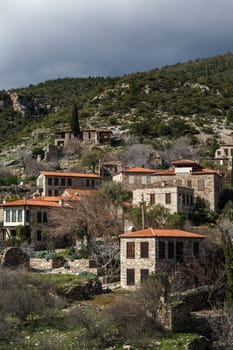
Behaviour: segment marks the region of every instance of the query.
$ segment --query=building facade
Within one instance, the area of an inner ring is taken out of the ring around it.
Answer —
[[[156,204],[162,205],[168,209],[169,209],[172,214],[181,211],[187,214],[187,216],[192,212],[194,201],[194,190],[191,188],[177,186],[165,185],[163,186],[148,188],[138,189],[133,191],[133,206],[139,206],[143,203],[148,206],[153,205],[158,205]]]
[[[5,239],[17,237],[19,233],[19,230],[23,230],[24,235],[28,242],[33,244],[36,247],[40,247],[45,245],[46,237],[56,211],[64,219],[67,210],[74,210],[70,205],[64,205],[64,201],[57,198],[49,199],[45,197],[41,197],[39,198],[13,201],[4,203],[0,205],[3,215],[2,219],[3,235]]]
[[[132,168],[121,172],[113,177],[113,181],[117,181],[120,182],[132,190],[152,187],[154,185],[158,186],[165,185],[177,186],[182,187],[186,187],[194,190],[194,197],[200,197],[205,199],[210,204],[210,209],[215,210],[218,208],[218,200],[222,191],[223,181],[223,174],[219,171],[205,168],[195,161],[189,160],[179,160],[172,163],[172,168],[165,170],[155,170],[139,168]]]
[[[55,172],[46,171],[42,171],[37,178],[37,188],[40,195],[45,196],[59,196],[68,188],[81,189],[85,189],[89,190],[94,189],[98,189],[100,180],[99,176],[95,174],[77,173]]]
[[[220,145],[220,146],[215,152],[215,162],[220,165],[223,166],[227,166],[227,167],[229,171],[232,167],[233,148],[233,144],[223,144],[225,145]]]
[[[112,177],[113,181],[122,183],[122,184],[130,190],[132,190],[144,188],[149,187],[147,186],[155,183],[155,178],[154,173],[155,175],[156,170],[137,167],[133,167],[135,168],[130,168],[122,171]]]
[[[86,144],[98,144],[100,145],[105,144],[109,144],[111,143],[111,139],[112,131],[108,129],[104,128],[86,128],[88,129],[83,129],[81,133],[82,142],[83,142]]]
[[[178,264],[198,258],[204,255],[203,241],[206,237],[204,235],[196,234],[190,232],[172,229],[157,229],[149,228],[144,230],[126,233],[120,235],[120,255],[121,277],[121,288],[134,289],[142,284],[145,279],[151,274],[158,272],[164,272],[169,273],[173,271]]]

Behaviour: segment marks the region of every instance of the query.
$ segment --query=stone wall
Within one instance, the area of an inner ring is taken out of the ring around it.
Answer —
[[[150,274],[155,272],[156,269],[155,264],[156,260],[155,253],[156,249],[155,248],[155,238],[138,238],[134,240],[130,239],[125,239],[125,238],[121,240],[121,244],[120,248],[121,254],[121,287],[125,288],[132,289],[141,284],[141,269],[148,269]],[[140,258],[140,242],[149,242],[149,258]],[[135,286],[127,286],[127,269],[135,269]],[[135,258],[131,259],[127,258],[127,242],[135,242]]]
[[[90,260],[88,259],[77,259],[72,261],[67,259],[60,265],[60,263],[59,259],[48,259],[50,260],[44,259],[30,258],[30,268],[46,272],[50,272],[55,268],[59,268],[64,266],[65,263],[65,265],[64,270],[68,273],[74,273],[86,272],[90,272],[97,275],[97,268],[90,268],[89,266]],[[56,264],[59,263],[59,265]]]
[[[194,196],[196,197],[198,196],[207,200],[210,204],[210,209],[215,210],[217,206],[217,202],[219,198],[220,194],[222,190],[222,178],[215,174],[206,174],[194,175],[191,173],[178,173],[173,175],[157,175],[155,181],[162,181],[171,183],[175,185],[189,187],[194,189]],[[198,180],[204,180],[204,186],[202,190],[198,185]]]

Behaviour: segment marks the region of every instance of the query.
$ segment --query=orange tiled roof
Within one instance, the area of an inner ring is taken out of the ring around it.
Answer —
[[[175,229],[161,229],[149,228],[143,230],[121,234],[118,236],[121,238],[129,238],[152,237],[156,237],[185,238],[199,238],[203,239],[207,237],[204,235],[193,233],[186,231]]]
[[[24,199],[22,200],[12,201],[0,204],[1,207],[6,207],[25,206],[40,206],[49,207],[62,207],[59,203],[59,202],[43,200],[42,198],[41,200],[35,199]],[[66,205],[62,208],[71,208],[73,207],[69,206]]]
[[[94,178],[98,179],[101,177],[95,174],[85,173],[80,173],[62,172],[57,172],[47,171],[43,171],[39,173],[42,174],[46,176],[51,176],[68,177],[79,177],[90,178]]]
[[[132,168],[131,168],[124,170],[124,173],[155,173],[156,171],[152,169],[148,169],[140,167],[134,167]]]
[[[172,165],[177,166],[182,166],[182,165],[186,166],[190,165],[188,166],[197,166],[201,168],[203,168],[199,163],[193,160],[181,159],[179,160],[175,160],[177,161],[172,162]]]
[[[202,175],[215,174],[219,176],[221,176],[223,175],[222,172],[221,172],[217,170],[205,168],[199,168],[195,170],[195,167],[191,173],[191,175]],[[155,176],[171,175],[175,175],[175,169],[167,169],[165,170],[159,170],[154,173]]]
[[[34,198],[33,199],[33,200],[38,201],[44,201],[55,202],[59,202],[60,198],[61,199],[63,198],[60,196],[39,196]]]

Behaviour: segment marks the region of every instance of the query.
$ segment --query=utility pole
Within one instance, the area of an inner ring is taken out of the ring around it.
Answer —
[[[141,210],[142,222],[142,230],[144,230],[145,226],[145,217],[144,206],[145,202],[144,199],[144,195],[142,192],[141,199],[141,203],[140,201],[141,206]]]

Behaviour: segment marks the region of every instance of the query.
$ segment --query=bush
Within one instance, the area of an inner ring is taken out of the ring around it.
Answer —
[[[36,259],[45,258],[45,256],[47,253],[47,251],[37,251],[32,253],[32,258],[38,258]]]
[[[45,253],[44,258],[48,260],[51,259],[59,259],[60,258],[59,254],[58,254],[54,252],[51,252],[46,254]]]

